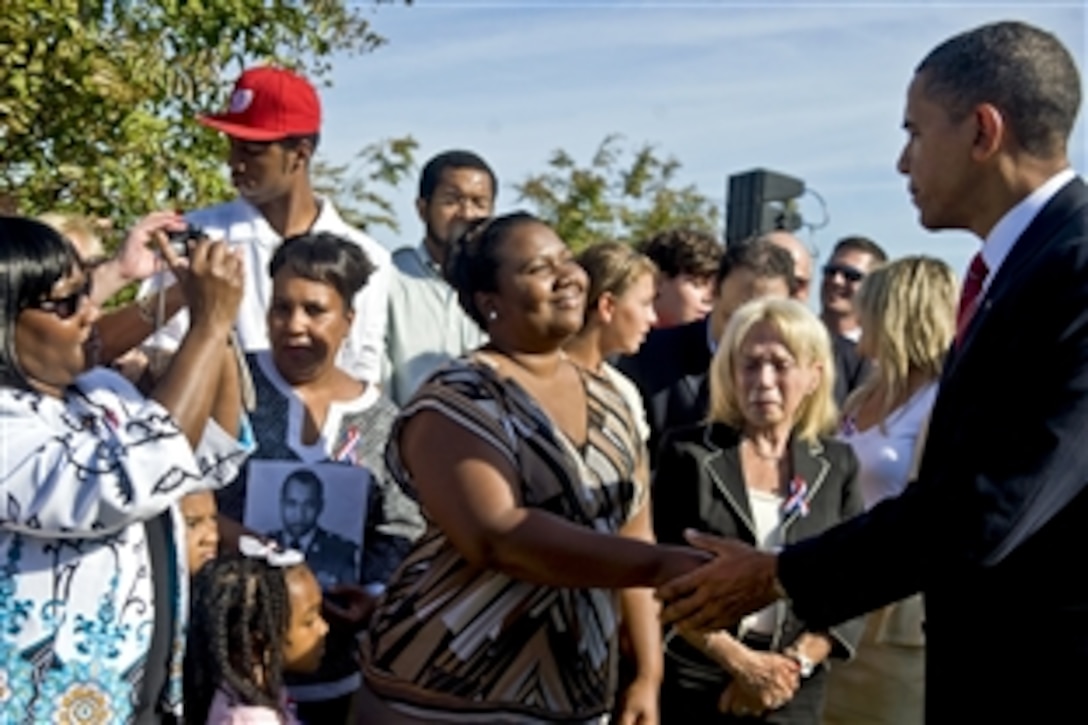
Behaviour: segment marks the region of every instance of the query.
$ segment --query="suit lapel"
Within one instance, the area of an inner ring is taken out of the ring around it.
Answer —
[[[703,375],[688,375],[684,377],[683,382],[689,393],[692,407],[700,413],[699,420],[705,419],[705,415],[708,407],[708,392],[707,377],[704,373]]]
[[[712,451],[705,463],[709,477],[734,514],[747,530],[753,541],[756,541],[756,528],[751,511],[747,489],[739,456],[739,438],[737,433],[726,426],[716,424],[706,427],[704,443],[708,450]],[[805,503],[809,505],[824,484],[832,466],[820,441],[805,442],[793,437],[790,443],[791,466],[795,476],[805,482],[806,491],[803,497]],[[785,517],[782,524],[784,533],[801,518],[801,507],[794,507]]]
[[[752,541],[756,541],[756,529],[752,516],[744,476],[739,457],[739,439],[736,432],[729,428],[720,424],[714,424],[706,427],[704,443],[707,449],[713,452],[705,460],[708,476],[736,517],[746,529]]]
[[[995,304],[1001,306],[1024,278],[1023,272],[1046,246],[1047,242],[1055,238],[1059,229],[1076,210],[1088,202],[1088,191],[1080,178],[1076,177],[1056,194],[1041,210],[1016,242],[980,301],[960,343],[946,361],[944,380],[951,378],[960,363],[970,351],[972,343],[990,315]]]
[[[830,470],[831,465],[826,456],[824,447],[819,440],[808,442],[792,438],[790,444],[791,462],[795,480],[799,479],[804,482],[806,492],[803,497],[807,509],[813,499],[823,485]],[[786,516],[783,522],[783,533],[801,518],[801,506],[793,506]]]

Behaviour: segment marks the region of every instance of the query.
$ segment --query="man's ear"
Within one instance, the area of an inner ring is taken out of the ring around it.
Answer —
[[[427,217],[428,200],[421,197],[418,197],[415,202],[415,207],[419,217],[422,222],[426,223]]]
[[[1010,130],[1001,111],[995,105],[984,103],[977,106],[973,113],[973,118],[976,128],[972,151],[972,156],[977,160],[984,160],[989,158],[999,151],[1010,140]]]
[[[297,141],[291,150],[295,155],[294,169],[311,169],[313,158],[315,150],[313,142],[308,138],[302,138]]]

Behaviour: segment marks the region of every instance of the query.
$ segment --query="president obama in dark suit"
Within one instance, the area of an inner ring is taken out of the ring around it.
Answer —
[[[928,723],[1067,723],[1088,721],[1080,693],[1088,683],[1088,577],[1084,565],[1088,519],[1088,189],[1069,167],[1066,145],[1081,101],[1081,82],[1072,57],[1054,36],[1022,23],[1006,22],[981,27],[944,41],[918,65],[908,91],[904,127],[909,137],[899,161],[924,228],[972,230],[985,243],[965,278],[958,337],[945,367],[918,478],[903,494],[815,538],[789,546],[776,556],[706,537],[694,537],[697,543],[720,553],[714,561],[658,591],[667,604],[662,618],[699,629],[726,625],[782,596],[788,597],[795,611],[813,627],[832,624],[922,590],[926,599]]]

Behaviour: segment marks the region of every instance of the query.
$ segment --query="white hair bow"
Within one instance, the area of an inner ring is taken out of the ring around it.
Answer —
[[[238,548],[241,554],[249,558],[261,559],[271,566],[281,568],[302,564],[305,560],[303,553],[294,549],[282,549],[273,541],[263,541],[255,537],[243,534],[239,539]]]

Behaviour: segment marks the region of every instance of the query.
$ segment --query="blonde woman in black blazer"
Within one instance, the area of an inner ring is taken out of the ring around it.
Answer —
[[[863,510],[856,479],[857,462],[849,446],[826,437],[835,427],[836,411],[832,396],[834,368],[829,338],[823,324],[803,305],[792,300],[761,299],[741,307],[732,317],[710,367],[710,410],[706,424],[672,430],[663,441],[653,483],[654,525],[659,542],[683,543],[683,530],[691,528],[771,548],[812,536]],[[739,627],[700,635],[667,629],[665,674],[661,694],[661,722],[735,723],[748,722],[818,724],[821,714],[827,659],[850,657],[862,623],[856,620],[827,630],[811,631],[783,602],[745,620]]]

